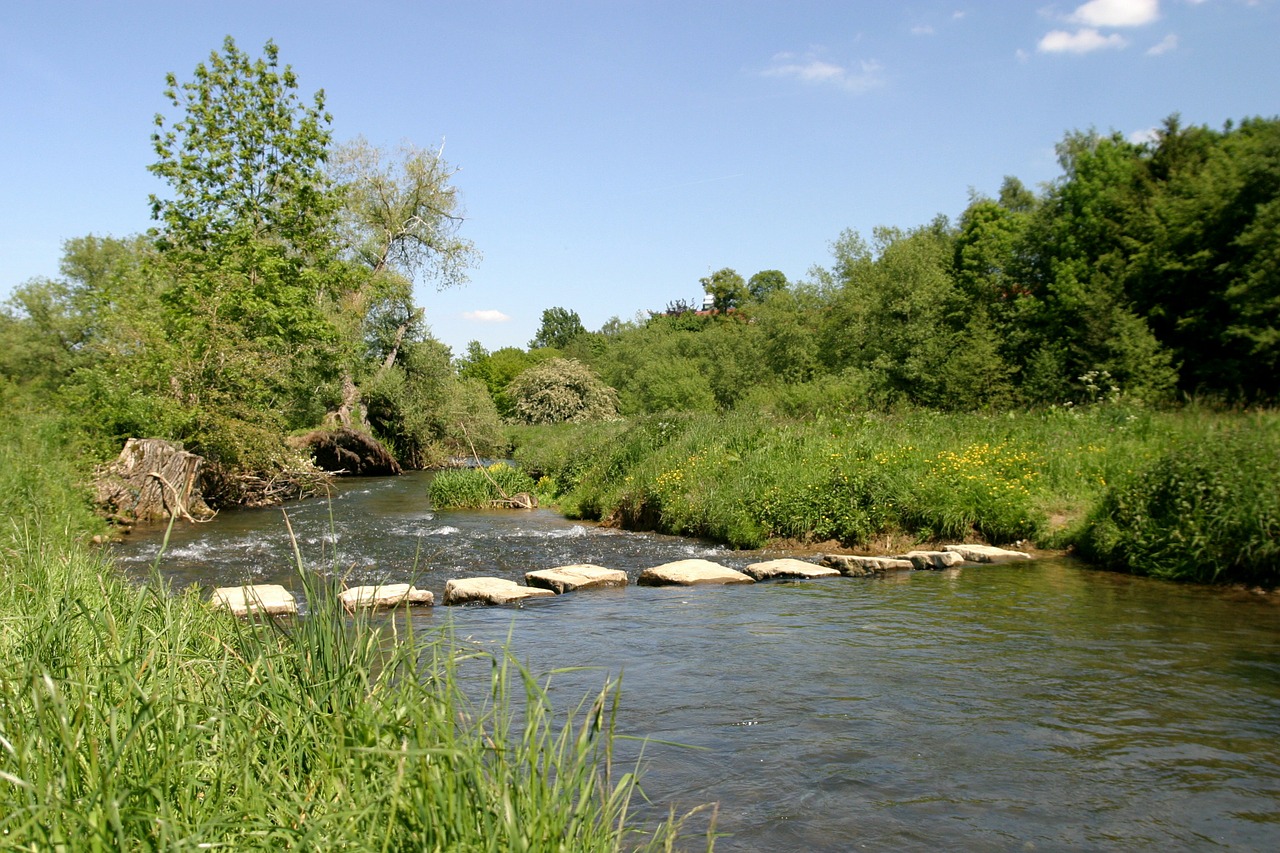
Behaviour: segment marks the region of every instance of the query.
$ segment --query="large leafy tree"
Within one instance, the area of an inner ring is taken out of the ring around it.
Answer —
[[[156,244],[171,284],[164,294],[170,336],[180,343],[180,363],[174,367],[175,392],[186,404],[204,407],[256,423],[283,416],[283,426],[300,425],[314,416],[315,388],[333,382],[341,343],[334,310],[351,286],[351,272],[339,259],[335,224],[341,196],[333,189],[325,167],[331,135],[322,91],[306,103],[298,94],[298,80],[289,66],[280,67],[277,46],[268,41],[262,58],[251,59],[228,36],[221,50],[196,67],[192,80],[181,83],[169,73],[165,96],[179,112],[174,120],[157,114],[153,143],[157,159],[149,169],[169,185],[169,194],[151,196]]]

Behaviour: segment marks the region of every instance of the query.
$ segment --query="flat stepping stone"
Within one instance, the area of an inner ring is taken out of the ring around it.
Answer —
[[[637,584],[648,586],[685,586],[711,584],[725,585],[729,584],[754,583],[753,579],[748,575],[704,559],[687,559],[673,562],[646,569],[638,577]]]
[[[432,591],[419,589],[407,583],[391,584],[354,587],[343,591],[339,597],[342,604],[349,611],[360,609],[382,609],[393,608],[403,605],[433,606],[434,598]]]
[[[530,571],[525,574],[526,583],[531,587],[546,589],[558,594],[579,590],[596,588],[625,587],[629,581],[625,571],[611,569],[591,564],[575,564],[542,570]]]
[[[296,598],[280,584],[260,584],[215,589],[211,598],[212,605],[216,608],[229,610],[236,617],[245,617],[254,611],[271,615],[293,615],[297,613]]]
[[[945,551],[960,554],[965,561],[979,563],[997,563],[1021,560],[1030,560],[1033,556],[1024,552],[1004,549],[987,545],[965,544],[943,546]]]
[[[757,581],[791,578],[816,578],[840,576],[840,570],[792,558],[782,558],[751,564],[744,568],[743,572]]]
[[[865,577],[890,571],[905,571],[914,569],[913,563],[909,560],[896,558],[855,555],[823,555],[822,560],[823,565],[836,569],[841,574],[848,577]]]
[[[964,557],[957,553],[950,551],[939,551],[913,550],[897,557],[910,561],[916,570],[932,570],[948,568],[964,562]]]
[[[447,606],[471,604],[499,605],[518,604],[528,599],[550,597],[556,594],[549,590],[520,585],[510,580],[488,577],[479,578],[451,579],[445,585],[443,603]]]

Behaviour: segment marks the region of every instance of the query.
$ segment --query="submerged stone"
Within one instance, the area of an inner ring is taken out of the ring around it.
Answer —
[[[646,569],[637,578],[637,585],[656,586],[676,585],[683,586],[710,584],[730,584],[755,583],[751,577],[743,573],[704,559],[687,559],[673,562]]]
[[[526,582],[529,586],[549,590],[558,594],[584,589],[616,587],[625,587],[629,581],[625,572],[590,564],[575,564],[548,569],[527,572],[525,576]]]
[[[823,555],[822,560],[823,565],[836,569],[844,576],[853,577],[863,577],[893,571],[902,571],[914,569],[913,563],[907,559],[856,555]]]
[[[979,563],[996,563],[1020,560],[1028,560],[1032,559],[1031,555],[1025,552],[1003,549],[995,546],[971,544],[945,545],[945,551],[959,554],[965,561]]]
[[[443,603],[447,606],[470,604],[498,605],[519,604],[525,600],[535,598],[552,597],[556,594],[549,590],[523,586],[509,580],[490,577],[451,579],[445,585]]]
[[[743,572],[757,581],[790,578],[815,578],[839,576],[841,572],[835,568],[827,567],[792,558],[781,558],[752,564],[744,568]]]
[[[964,558],[959,554],[951,551],[938,551],[914,550],[899,556],[898,558],[910,561],[916,570],[929,570],[949,568],[964,562]]]
[[[415,605],[430,606],[434,604],[434,597],[432,592],[414,587],[407,583],[355,587],[343,591],[339,597],[346,610],[367,609],[381,609],[392,608],[404,605]]]
[[[214,607],[228,610],[237,617],[243,617],[252,612],[260,612],[270,615],[292,615],[298,613],[295,597],[282,586],[277,584],[259,584],[215,589],[210,601]]]

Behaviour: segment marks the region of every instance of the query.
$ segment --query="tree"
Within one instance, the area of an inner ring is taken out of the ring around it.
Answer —
[[[785,290],[788,285],[786,277],[780,270],[763,270],[753,275],[747,284],[748,291],[751,301],[762,302],[766,300],[770,294],[778,291]]]
[[[738,273],[730,268],[723,268],[700,280],[705,292],[712,297],[714,310],[722,312],[740,306],[747,298],[748,292],[746,283]]]
[[[444,159],[442,146],[433,150],[402,143],[391,156],[359,137],[334,151],[332,174],[341,194],[340,226],[345,250],[376,274],[390,268],[411,280],[423,277],[432,280],[438,290],[460,285],[466,282],[466,271],[479,257],[474,245],[458,233],[464,219],[460,198],[451,181],[456,172]]]
[[[577,337],[586,333],[577,312],[558,307],[543,310],[541,325],[533,340],[529,344],[530,350],[549,347],[563,350]]]
[[[251,60],[228,36],[221,51],[197,66],[192,81],[181,84],[169,73],[164,97],[184,113],[171,124],[159,114],[152,140],[158,160],[149,169],[170,184],[170,197],[151,196],[152,215],[160,224],[154,236],[171,285],[162,297],[173,336],[187,352],[189,386],[175,390],[187,399],[211,390],[230,400],[260,406],[305,394],[335,374],[339,341],[332,310],[352,284],[348,269],[337,258],[336,217],[339,200],[324,169],[331,134],[322,91],[316,93],[309,107],[297,96],[297,80],[290,66],[280,67],[276,45],[268,41],[262,58]]]
[[[614,419],[618,417],[618,400],[616,391],[602,382],[590,368],[573,359],[555,358],[520,373],[506,391],[514,402],[514,418],[528,424],[547,424]]]

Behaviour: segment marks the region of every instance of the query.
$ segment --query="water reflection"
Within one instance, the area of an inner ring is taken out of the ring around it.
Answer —
[[[553,693],[560,707],[572,707],[610,674],[623,677],[622,733],[652,740],[643,750],[647,820],[709,801],[720,802],[718,850],[1198,848],[1213,845],[1262,850],[1280,847],[1280,612],[1272,598],[1097,573],[1061,560],[1034,564],[905,574],[879,581],[841,579],[708,589],[629,589],[560,597],[518,609],[439,609],[416,617],[490,646],[510,640],[517,656],[540,672],[559,667],[593,667],[556,676]],[[290,507],[306,559],[359,583],[410,578],[440,594],[448,577],[482,574],[518,578],[528,569],[592,561],[632,572],[671,559],[704,555],[736,567],[758,558],[680,539],[603,530],[546,513],[433,513],[425,502],[425,477],[349,484],[334,500]],[[229,514],[206,526],[177,530],[159,566],[179,584],[218,585],[246,580],[295,583],[279,509]],[[142,531],[120,554],[123,566],[140,573],[158,556],[158,533]],[[641,759],[638,740],[618,744],[621,764]]]

